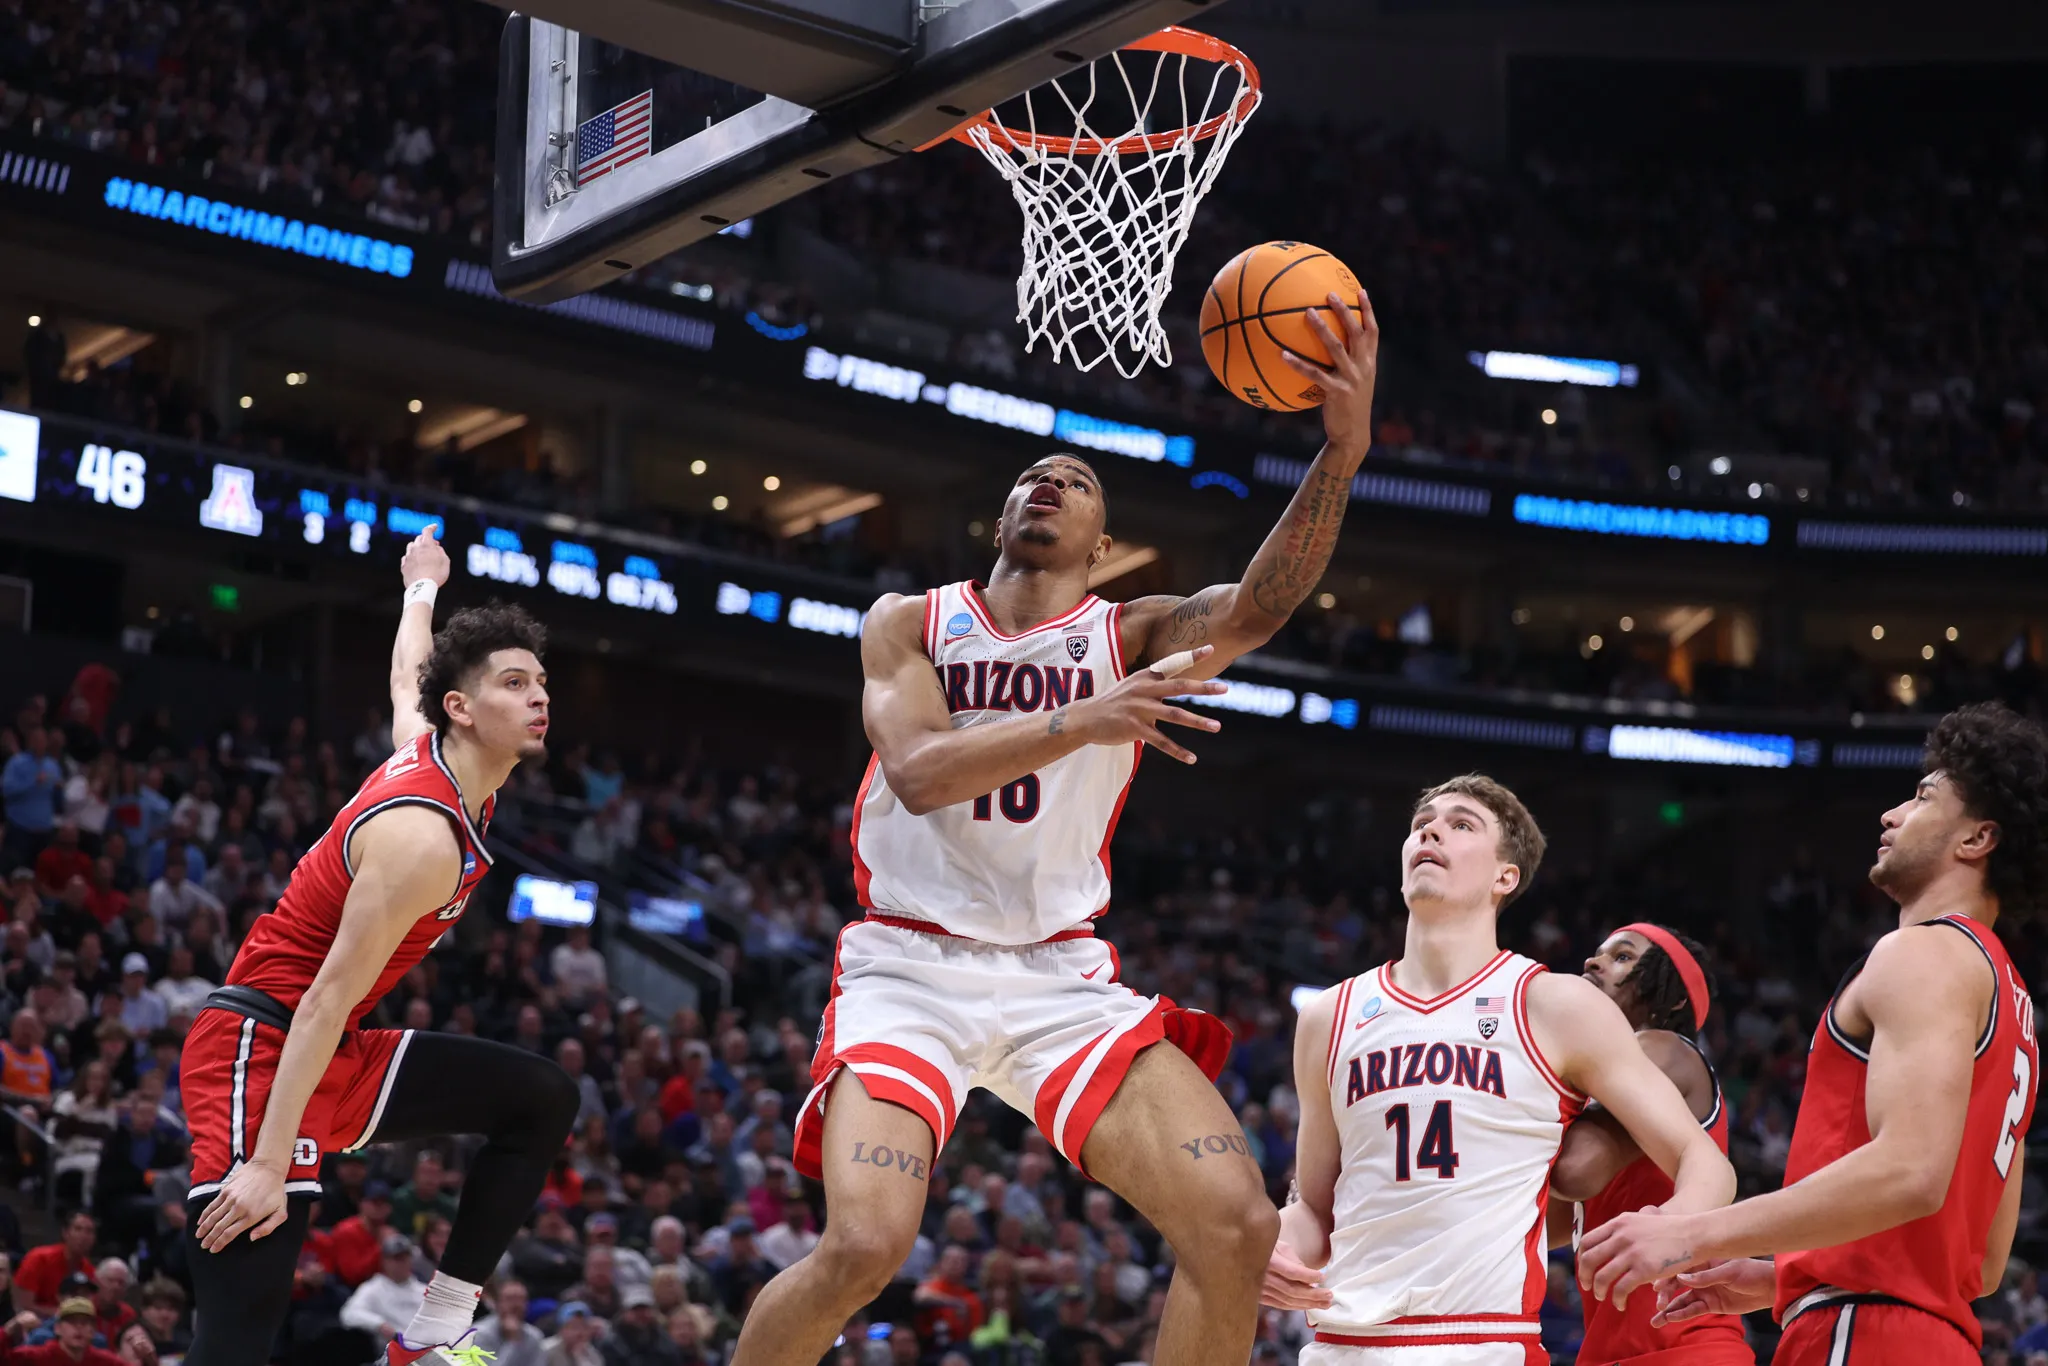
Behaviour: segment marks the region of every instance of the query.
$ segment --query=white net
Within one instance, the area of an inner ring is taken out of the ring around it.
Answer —
[[[1124,377],[1134,377],[1147,363],[1171,364],[1171,347],[1159,317],[1172,288],[1175,261],[1202,197],[1208,192],[1260,97],[1256,72],[1240,52],[1204,35],[1169,29],[1011,101],[961,132],[1006,179],[1024,218],[1017,318],[1027,331],[1026,350],[1048,342],[1052,357],[1088,371],[1108,359]]]

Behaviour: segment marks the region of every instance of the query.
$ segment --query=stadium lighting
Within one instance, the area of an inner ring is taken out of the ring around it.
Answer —
[[[1319,595],[1317,601],[1320,608],[1327,610],[1334,608],[1336,604],[1336,599],[1334,595],[1326,592]]]
[[[778,476],[771,475],[764,478],[762,486],[764,490],[772,492],[778,490],[782,484]]]
[[[1950,642],[1956,642],[1959,638],[1959,629],[1953,626],[1949,626],[1945,632],[1945,638]]]
[[[1635,622],[1632,616],[1625,615],[1619,618],[1618,627],[1624,633],[1632,632],[1635,626]]]
[[[32,328],[40,327],[42,323],[42,319],[40,315],[30,314],[27,320],[28,326]]]
[[[1884,639],[1885,633],[1885,628],[1881,624],[1875,625],[1871,628],[1871,638],[1875,641],[1880,641]]]
[[[691,462],[689,467],[691,475],[700,476],[706,473],[708,469],[708,463],[702,459],[696,459]]]
[[[424,406],[422,400],[415,398],[408,401],[407,405],[407,411],[412,414],[418,414],[422,412]]]
[[[252,408],[254,403],[253,397],[245,394],[239,398],[239,408],[246,410]]]
[[[727,509],[729,505],[729,499],[723,494],[715,496],[712,500],[712,508],[716,511],[723,511]]]
[[[1557,414],[1555,409],[1549,408],[1545,408],[1541,413],[1541,420],[1544,425],[1555,425],[1557,421]]]
[[[1932,660],[1935,656],[1935,647],[1931,644],[1923,645],[1921,652],[1921,657],[1925,660]]]

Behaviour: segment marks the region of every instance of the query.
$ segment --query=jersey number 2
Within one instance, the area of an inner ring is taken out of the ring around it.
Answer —
[[[1420,1147],[1413,1154],[1414,1167],[1434,1167],[1440,1180],[1454,1178],[1460,1159],[1455,1149],[1451,1101],[1438,1099],[1422,1132]],[[1396,1132],[1395,1181],[1405,1182],[1411,1179],[1411,1122],[1409,1104],[1403,1103],[1391,1106],[1386,1115],[1385,1125]]]
[[[2015,1085],[2005,1108],[2000,1138],[1994,1152],[1994,1166],[2002,1180],[2009,1174],[2019,1140],[2019,1128],[2031,1091],[2032,1063],[2024,1047],[2015,1045],[2013,1067]]]
[[[1004,786],[998,794],[985,794],[973,800],[973,820],[987,821],[992,819],[994,807],[999,805],[1004,817],[1013,823],[1028,823],[1039,813],[1041,791],[1038,776],[1032,773]]]

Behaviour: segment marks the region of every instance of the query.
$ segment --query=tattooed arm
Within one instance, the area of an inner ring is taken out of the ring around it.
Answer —
[[[1239,583],[1212,586],[1186,598],[1162,596],[1134,600],[1121,615],[1125,654],[1137,667],[1204,644],[1215,646],[1213,654],[1187,677],[1212,677],[1233,660],[1269,641],[1318,584],[1331,558],[1348,501],[1351,482],[1371,443],[1370,416],[1377,371],[1378,327],[1369,299],[1361,291],[1355,312],[1333,293],[1330,297],[1343,334],[1339,338],[1316,312],[1307,316],[1337,362],[1329,370],[1292,355],[1286,358],[1293,368],[1315,379],[1327,391],[1323,411],[1327,441],[1284,514],[1253,559]]]

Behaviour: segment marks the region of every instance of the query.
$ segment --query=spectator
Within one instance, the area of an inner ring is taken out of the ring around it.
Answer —
[[[33,1347],[13,1346],[6,1357],[7,1366],[130,1366],[120,1356],[92,1345],[97,1317],[92,1300],[80,1296],[64,1299],[55,1310],[54,1335],[52,1340]],[[8,1338],[15,1342],[19,1331],[25,1330],[28,1315],[22,1314],[8,1325]]]
[[[378,1271],[355,1289],[340,1312],[341,1325],[371,1333],[380,1347],[388,1344],[413,1318],[424,1302],[425,1287],[413,1278],[413,1245],[402,1236],[390,1231],[382,1242]]]
[[[591,933],[588,926],[574,925],[567,928],[565,942],[554,949],[550,959],[550,970],[555,987],[566,1006],[579,1010],[608,989],[607,967],[603,955],[591,946]]]
[[[34,865],[38,893],[47,900],[54,900],[60,897],[73,877],[88,878],[93,870],[93,860],[79,845],[79,824],[67,816],[55,822],[51,839],[38,855]]]
[[[80,1211],[72,1214],[63,1226],[59,1242],[31,1249],[23,1258],[13,1280],[14,1308],[46,1317],[57,1314],[67,1280],[77,1276],[92,1284],[96,1273],[91,1254],[97,1238],[97,1225],[91,1213]]]
[[[570,1301],[561,1305],[557,1313],[558,1333],[545,1341],[545,1366],[605,1366],[604,1358],[595,1342],[595,1324],[589,1307],[579,1301]]]
[[[191,949],[181,943],[169,951],[166,974],[153,985],[152,990],[163,999],[168,1016],[196,1016],[214,985],[194,972],[194,957]]]
[[[47,1029],[70,1033],[90,1018],[90,1001],[78,985],[77,958],[74,952],[60,951],[54,959],[45,1003],[37,1010]]]
[[[583,1254],[573,1229],[559,1209],[542,1206],[532,1230],[516,1236],[508,1254],[515,1273],[536,1297],[558,1299],[569,1298],[562,1293],[582,1275]]]
[[[942,1327],[947,1341],[965,1343],[983,1323],[986,1313],[981,1298],[968,1284],[970,1258],[967,1249],[956,1243],[945,1246],[931,1276],[917,1286],[913,1298],[917,1311],[917,1333],[921,1340],[933,1340]]]
[[[389,1184],[380,1180],[371,1180],[364,1186],[357,1214],[340,1222],[334,1229],[332,1239],[336,1272],[344,1285],[353,1288],[366,1283],[377,1271],[385,1243],[394,1233],[389,1224],[393,1206]]]
[[[446,1189],[447,1174],[440,1155],[429,1148],[416,1155],[412,1180],[398,1190],[391,1202],[391,1220],[393,1227],[409,1238],[416,1240],[424,1236],[428,1220],[436,1215],[453,1221],[459,1202],[454,1193]]]
[[[601,1348],[601,1359],[605,1366],[679,1366],[683,1356],[656,1318],[651,1291],[641,1286],[625,1293],[622,1302],[622,1312],[612,1324]]]
[[[165,1358],[183,1355],[190,1345],[192,1334],[183,1327],[187,1300],[185,1292],[176,1282],[166,1279],[155,1279],[144,1285],[141,1297],[140,1319],[160,1362]]]
[[[612,1252],[614,1278],[621,1289],[635,1285],[648,1285],[652,1275],[652,1266],[638,1250],[620,1246],[618,1241],[619,1223],[617,1217],[607,1212],[598,1212],[587,1217],[584,1228],[586,1243],[590,1249],[605,1248]]]
[[[778,1270],[785,1269],[813,1251],[819,1240],[819,1234],[812,1227],[809,1207],[799,1199],[787,1199],[784,1206],[783,1219],[760,1236],[759,1245],[763,1257]]]
[[[623,1305],[623,1291],[617,1279],[615,1255],[612,1249],[604,1246],[590,1246],[584,1254],[582,1279],[565,1292],[565,1298],[579,1300],[589,1305],[593,1313],[607,1320],[616,1320]]]
[[[221,902],[200,883],[191,877],[188,862],[173,851],[160,876],[150,885],[148,909],[162,930],[181,933],[194,912],[202,907],[220,916],[224,910]]]
[[[138,1085],[136,1093],[118,1105],[115,1128],[104,1147],[95,1184],[95,1204],[114,1235],[126,1241],[154,1235],[166,1180],[184,1181],[183,1172],[189,1158],[189,1144],[184,1130],[164,1113],[154,1086]]]
[[[62,768],[50,754],[50,740],[43,727],[34,724],[22,732],[23,749],[0,766],[0,797],[4,803],[8,858],[18,861],[35,858],[49,839],[55,822],[55,804],[63,783]]]
[[[163,997],[149,989],[152,964],[143,952],[135,951],[124,955],[121,966],[119,1023],[126,1029],[131,1037],[145,1037],[168,1023],[169,1011]]]
[[[112,1072],[104,1061],[92,1059],[79,1069],[74,1084],[54,1100],[51,1127],[57,1139],[52,1170],[59,1198],[73,1205],[91,1206],[93,1177],[99,1168],[103,1143],[114,1131],[116,1112],[112,1091]]]
[[[539,1330],[526,1322],[529,1301],[526,1287],[516,1279],[506,1279],[499,1283],[490,1316],[476,1326],[472,1344],[494,1355],[493,1366],[545,1366],[546,1358],[545,1340]]]
[[[765,1284],[775,1273],[776,1268],[762,1256],[756,1244],[756,1226],[751,1218],[743,1216],[733,1220],[726,1226],[727,1240],[725,1250],[712,1261],[708,1271],[723,1303],[739,1305],[741,1284],[751,1281],[755,1285]]]
[[[580,1131],[586,1122],[593,1117],[602,1119],[607,1113],[602,1090],[597,1081],[586,1071],[584,1046],[577,1038],[563,1038],[557,1045],[555,1056],[557,1063],[576,1084],[581,1101],[574,1129]]]
[[[96,1314],[98,1334],[108,1344],[118,1343],[129,1326],[138,1322],[139,1313],[128,1301],[127,1296],[132,1284],[132,1274],[126,1261],[119,1257],[108,1257],[99,1262],[96,1272],[96,1284],[91,1298]]]

